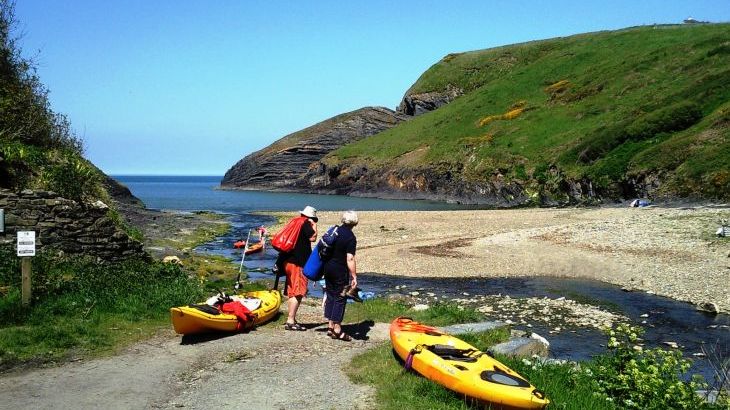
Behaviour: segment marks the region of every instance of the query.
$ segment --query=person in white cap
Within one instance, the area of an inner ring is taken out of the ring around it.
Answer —
[[[307,292],[308,280],[303,273],[303,267],[306,263],[311,253],[311,243],[317,240],[317,210],[311,206],[306,206],[300,213],[301,217],[306,217],[307,219],[302,226],[294,248],[291,252],[279,255],[283,260],[283,266],[286,277],[286,294],[288,298],[288,316],[285,326],[285,330],[303,331],[307,329],[296,321],[296,315],[301,301]]]

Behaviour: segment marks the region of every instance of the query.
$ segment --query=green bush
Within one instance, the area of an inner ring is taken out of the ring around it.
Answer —
[[[622,408],[631,409],[690,409],[713,408],[694,392],[705,385],[697,380],[683,381],[681,377],[690,367],[690,361],[682,358],[681,351],[676,350],[670,351],[659,348],[645,350],[639,344],[643,329],[621,323],[617,328],[608,331],[608,342],[609,354],[601,356],[584,368],[579,377],[587,376],[592,379],[595,392],[608,398]]]
[[[98,171],[85,160],[73,154],[69,153],[67,158],[61,160],[54,164],[47,167],[43,173],[43,179],[46,188],[57,193],[63,197],[72,199],[81,202],[88,199],[97,198],[103,195],[101,186],[102,178]]]
[[[15,34],[18,25],[14,11],[14,2],[10,0],[0,0],[0,186],[11,188],[26,188],[37,175],[33,170],[39,165],[55,165],[58,159],[47,155],[40,162],[35,158],[28,158],[26,153],[33,152],[34,148],[40,151],[56,150],[70,153],[70,157],[81,156],[83,149],[81,140],[73,133],[69,121],[64,115],[53,112],[48,96],[48,91],[37,75],[33,61],[23,57]],[[85,181],[79,181],[81,186]]]
[[[605,156],[627,142],[632,141],[638,142],[659,136],[665,140],[671,133],[683,130],[693,125],[702,119],[702,112],[699,105],[690,101],[681,101],[655,110],[641,116],[632,121],[623,121],[599,128],[591,134],[587,135],[577,146],[562,156],[563,162],[577,161],[584,164],[589,164]],[[625,169],[617,169],[616,173],[622,176]]]
[[[587,135],[583,139],[577,146],[562,157],[564,162],[568,162],[574,158],[581,163],[588,164],[603,156],[626,140],[624,130],[627,125],[625,121],[608,126],[604,126],[599,128],[591,134]]]
[[[609,410],[619,408],[611,398],[594,394],[594,387],[592,378],[582,374],[576,364],[558,361],[549,362],[537,357],[526,358],[499,356],[500,361],[523,376],[539,389],[543,391],[550,400],[549,409],[602,410]]]
[[[18,308],[21,304],[21,292],[19,288],[15,287],[14,288],[10,288],[5,296],[0,297],[0,321],[7,323],[20,323],[27,318],[27,310]]]
[[[691,126],[700,120],[703,116],[699,105],[691,101],[682,101],[661,108],[647,114],[637,119],[625,129],[625,135],[626,139],[637,141],[653,137],[658,134],[664,132],[669,133],[683,130]]]

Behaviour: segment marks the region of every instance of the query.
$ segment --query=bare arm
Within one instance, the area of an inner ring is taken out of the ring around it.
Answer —
[[[351,276],[351,284],[352,288],[357,286],[357,281],[356,260],[355,255],[351,254],[352,253],[347,253],[347,257],[346,260],[348,269]]]
[[[315,242],[317,239],[317,226],[316,222],[315,222],[310,219],[309,221],[312,227],[314,232],[312,236],[309,240],[311,241],[309,242]]]

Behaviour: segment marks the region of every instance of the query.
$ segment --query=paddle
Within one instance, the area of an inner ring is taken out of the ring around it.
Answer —
[[[275,279],[274,284],[272,288],[272,290],[278,290],[278,286],[280,277],[278,270],[278,268],[275,264],[274,267],[272,270],[275,276]]]
[[[239,269],[239,271],[234,288],[237,291],[241,286],[240,281],[240,277],[242,272],[243,264],[245,259],[246,251],[248,248],[249,241],[251,232],[250,228],[247,237],[246,242],[242,251],[242,258],[241,263]]]

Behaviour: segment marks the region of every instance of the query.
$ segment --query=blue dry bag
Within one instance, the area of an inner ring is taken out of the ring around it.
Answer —
[[[320,244],[318,243],[315,247],[303,268],[303,272],[304,276],[311,280],[316,281],[320,280],[323,276],[324,263],[320,257],[319,253],[319,249]]]

